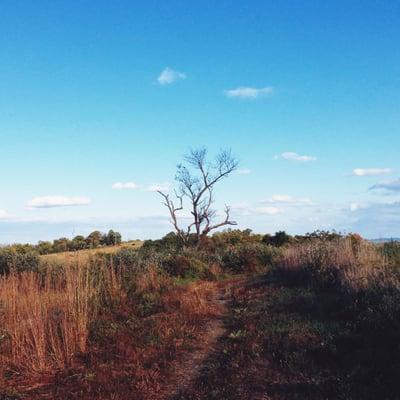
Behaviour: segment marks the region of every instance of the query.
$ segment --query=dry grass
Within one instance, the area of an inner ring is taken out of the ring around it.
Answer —
[[[43,255],[41,257],[42,260],[52,262],[66,263],[69,262],[76,262],[76,260],[86,260],[93,256],[97,255],[108,254],[113,254],[121,250],[126,248],[131,249],[138,249],[143,245],[143,241],[137,240],[133,240],[131,241],[120,244],[121,245],[110,246],[92,249],[88,249],[76,251],[70,251],[51,254]]]
[[[316,240],[309,243],[304,243],[297,245],[293,245],[284,249],[278,263],[280,269],[295,272],[307,272],[318,279],[335,280],[335,283],[356,291],[367,287],[371,285],[377,285],[387,287],[395,287],[400,288],[400,282],[398,277],[388,266],[388,262],[377,246],[361,239],[352,236],[331,241]],[[304,278],[308,279],[308,275]]]
[[[183,287],[178,287],[165,293],[162,298],[163,304],[166,309],[177,309],[189,319],[196,319],[215,314],[215,303],[213,297],[215,294],[215,283],[211,282],[195,282]]]
[[[63,273],[55,275],[49,272],[42,276],[33,272],[27,272],[20,274],[11,274],[0,279],[0,327],[5,333],[5,339],[2,344],[0,356],[1,364],[0,368],[9,368],[20,371],[37,373],[57,368],[63,368],[71,364],[75,355],[86,351],[89,327],[98,310],[100,300],[106,289],[109,295],[114,296],[121,291],[119,279],[112,270],[102,271],[104,279],[100,281],[89,267],[75,265],[64,269]]]
[[[207,321],[217,315],[219,311],[214,302],[220,286],[217,282],[193,282],[187,285],[180,285],[156,266],[149,265],[144,269],[136,272],[124,269],[117,271],[100,258],[86,262],[84,258],[75,263],[47,263],[45,271],[16,273],[0,278],[0,398],[4,390],[18,390],[33,399],[47,398],[51,391],[53,398],[70,399],[76,387],[80,388],[80,399],[103,398],[96,396],[99,390],[104,392],[104,398],[130,398],[140,395],[151,397],[156,395],[171,372],[169,366],[187,350],[191,342],[200,335]]]

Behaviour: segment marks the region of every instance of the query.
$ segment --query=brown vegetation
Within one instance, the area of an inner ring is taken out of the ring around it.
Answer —
[[[12,258],[0,280],[0,399],[96,399],[100,400],[151,399],[321,399],[332,398],[355,399],[396,398],[399,389],[396,377],[400,372],[400,356],[397,341],[400,330],[400,245],[393,243],[376,246],[355,235],[343,236],[322,232],[294,238],[280,232],[274,236],[253,235],[250,231],[230,231],[216,234],[195,247],[183,246],[176,234],[171,234],[158,241],[149,241],[137,249],[126,247],[112,253],[94,253],[56,259],[44,258],[36,270],[31,270],[17,266]]]

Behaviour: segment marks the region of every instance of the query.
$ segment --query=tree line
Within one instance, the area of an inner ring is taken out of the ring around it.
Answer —
[[[107,246],[111,246],[120,244],[122,240],[121,234],[111,229],[107,233],[103,233],[97,230],[90,233],[88,236],[78,235],[71,239],[64,237],[50,241],[40,241],[35,245],[27,244],[23,245],[21,244],[8,246],[20,252],[34,251],[41,255],[57,253],[69,251],[77,251],[87,249],[92,249]]]

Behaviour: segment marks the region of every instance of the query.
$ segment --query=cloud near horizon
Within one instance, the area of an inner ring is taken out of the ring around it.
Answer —
[[[267,87],[260,88],[246,87],[239,87],[234,89],[226,90],[224,92],[226,96],[230,98],[249,99],[255,99],[259,97],[264,96],[271,95],[274,91],[273,87],[269,86]]]
[[[353,175],[361,177],[368,176],[377,176],[382,175],[389,174],[393,172],[392,169],[388,168],[366,168],[368,169],[362,168],[357,168],[353,170]]]
[[[253,213],[254,211],[257,215],[258,214],[275,215],[283,213],[283,210],[277,207],[257,207],[253,209]]]
[[[161,85],[168,85],[173,83],[179,80],[183,80],[186,79],[186,74],[178,71],[176,71],[168,67],[166,67],[160,74],[157,79],[158,83]]]
[[[233,214],[237,216],[246,217],[260,215],[274,215],[281,214],[285,211],[275,206],[267,206],[255,207],[246,202],[242,202],[240,203],[232,204],[231,209]]]
[[[140,186],[133,182],[128,182],[122,183],[124,182],[117,182],[112,185],[112,189],[122,190],[123,189],[135,189],[140,188],[138,187]]]
[[[279,155],[275,156],[275,159],[282,159],[292,161],[303,162],[307,162],[316,161],[317,159],[316,157],[307,155],[299,155],[298,153],[294,152],[284,152]]]
[[[285,205],[312,205],[312,203],[311,199],[307,197],[301,198],[295,198],[291,196],[287,195],[272,195],[270,199],[264,200],[263,203],[275,203]]]
[[[9,217],[9,214],[4,210],[0,209],[0,219],[4,219]]]
[[[156,183],[149,186],[145,188],[145,191],[150,192],[164,191],[168,191],[171,189],[172,185],[170,182],[164,182],[162,183]]]
[[[41,208],[69,207],[74,206],[81,206],[90,204],[91,200],[87,197],[80,196],[72,197],[63,196],[55,195],[56,196],[51,196],[35,197],[30,200],[26,203],[26,208],[30,209]]]

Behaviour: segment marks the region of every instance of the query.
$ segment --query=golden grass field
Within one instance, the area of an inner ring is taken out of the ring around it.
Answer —
[[[136,249],[141,247],[144,241],[136,240],[124,242],[122,244],[114,246],[108,246],[100,248],[93,249],[89,249],[81,250],[73,252],[70,251],[51,254],[40,256],[43,260],[60,262],[73,261],[78,259],[82,261],[86,258],[96,254],[112,254],[117,252],[122,249],[127,248],[132,248]]]

